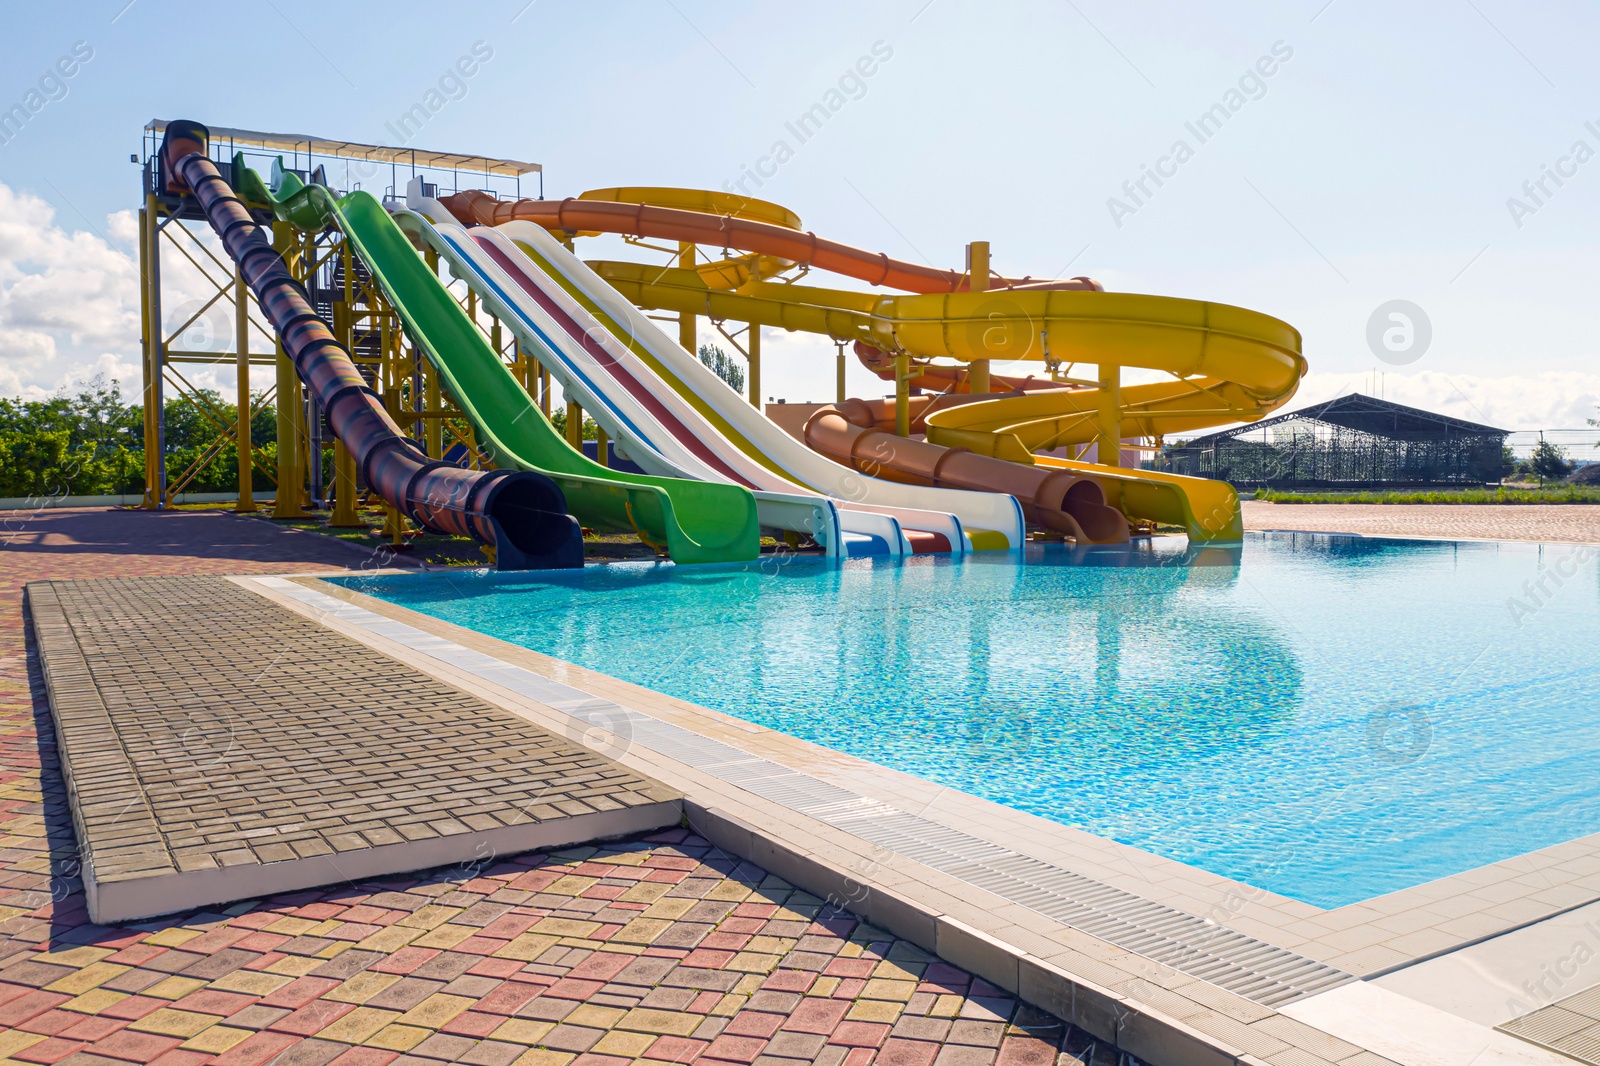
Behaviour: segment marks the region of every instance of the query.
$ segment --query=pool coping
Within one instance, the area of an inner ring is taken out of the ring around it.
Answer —
[[[899,856],[842,841],[837,830],[683,772],[687,768],[636,746],[614,758],[683,790],[695,826],[712,840],[824,896],[853,900],[852,891],[863,891],[865,916],[1107,1039],[1141,1041],[1155,1031],[1191,1050],[1171,1061],[1272,1061],[1271,1047],[1300,1049],[1338,1060],[1361,1049],[1247,999],[1068,927],[948,877],[932,877]],[[254,585],[288,582],[421,631],[666,720],[686,722],[693,731],[848,787],[946,824],[983,827],[986,839],[1002,838],[1017,851],[1074,870],[1087,870],[1125,891],[1206,916],[1207,921],[1311,958],[1374,957],[1369,945],[1351,947],[1377,929],[1384,939],[1408,936],[1375,923],[1460,894],[1438,888],[1460,878],[1463,891],[1511,881],[1528,872],[1520,866],[1485,880],[1474,875],[1519,863],[1527,856],[1381,898],[1392,904],[1369,913],[1373,900],[1328,912],[860,760],[510,644],[313,577],[239,580]],[[539,720],[540,705],[442,661],[418,662],[416,656],[323,610],[322,622],[469,691]],[[1348,969],[1351,978],[1377,975],[1582,905],[1575,902],[1473,931],[1382,965]],[[302,612],[318,614],[294,596],[262,586],[256,590]],[[1425,897],[1394,907],[1394,899],[1423,889]],[[1599,836],[1585,839],[1591,854],[1600,857]],[[1170,1059],[1160,1052],[1144,1056],[1158,1062]]]

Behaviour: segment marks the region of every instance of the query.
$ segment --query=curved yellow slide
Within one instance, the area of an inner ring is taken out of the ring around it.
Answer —
[[[1103,292],[1086,279],[1054,282],[999,278],[1001,288],[972,292],[963,276],[875,256],[803,233],[797,216],[776,204],[699,190],[631,188],[598,190],[564,202],[466,202],[451,209],[487,224],[519,217],[574,236],[614,231],[636,237],[698,240],[702,246],[747,253],[690,268],[593,261],[591,267],[635,305],[817,333],[909,355],[914,362],[1037,360],[1070,381],[1074,366],[1136,368],[1169,374],[1173,380],[1114,388],[1078,387],[1041,390],[943,407],[926,416],[928,441],[1009,460],[1090,473],[1114,484],[1125,515],[1184,526],[1193,540],[1237,540],[1243,533],[1236,492],[1223,482],[1034,454],[1098,439],[1103,420],[1118,419],[1118,436],[1155,436],[1262,418],[1290,399],[1306,369],[1298,330],[1271,316],[1225,304],[1161,296]],[[912,291],[910,295],[882,295],[765,280],[798,263]]]

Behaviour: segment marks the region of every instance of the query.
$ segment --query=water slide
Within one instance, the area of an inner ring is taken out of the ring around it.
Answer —
[[[521,220],[572,236],[605,233],[684,241],[748,254],[692,270],[627,263],[594,264],[599,274],[640,305],[808,330],[925,360],[1040,360],[1052,368],[1082,363],[1160,370],[1174,381],[1125,387],[1113,399],[1125,425],[1138,432],[1161,434],[1261,418],[1291,398],[1305,369],[1298,331],[1274,318],[1227,305],[1157,296],[1104,293],[1087,277],[1060,281],[990,278],[988,290],[972,292],[965,275],[898,261],[800,232],[798,220],[777,205],[695,190],[634,188],[599,190],[561,201],[499,201],[483,192],[460,193],[443,202],[463,222],[496,225]],[[1236,538],[1241,528],[1236,493],[1218,482],[1033,455],[1035,451],[1095,438],[1100,420],[1100,389],[1044,389],[935,412],[926,421],[930,441],[1020,463],[1100,477],[1129,516],[1181,523],[1196,540]],[[913,293],[890,296],[773,283],[762,279],[797,263]]]
[[[1020,546],[1025,536],[1025,516],[1017,500],[984,487],[983,491],[933,488],[867,476],[833,463],[800,444],[759,412],[539,226],[513,222],[494,231],[517,246],[536,268],[530,274],[560,283],[545,289],[550,296],[569,299],[575,317],[590,316],[615,343],[614,352],[631,367],[640,364],[637,375],[662,403],[672,405],[686,430],[730,461],[741,456],[791,486],[825,495],[839,502],[842,522],[855,522],[870,514],[896,517],[912,540],[932,534],[958,550],[963,537],[974,550],[1006,550]]]
[[[831,555],[901,554],[913,547],[893,515],[852,512],[842,517],[834,501],[782,479],[734,449],[716,447],[722,438],[693,425],[699,418],[692,408],[657,396],[664,391],[647,366],[630,357],[620,343],[509,241],[492,230],[480,229],[470,235],[436,202],[413,190],[407,199],[418,210],[393,209],[398,224],[418,243],[432,248],[557,380],[568,397],[576,398],[630,461],[653,474],[742,485],[753,490],[762,527],[808,535]],[[931,521],[945,533],[927,536],[927,549],[961,550],[963,540],[952,517],[941,516]]]
[[[470,471],[431,460],[393,422],[329,327],[310,306],[302,289],[247,209],[207,156],[209,131],[197,122],[169,122],[159,156],[168,192],[192,194],[251,289],[300,376],[325,411],[335,436],[347,446],[371,486],[409,518],[436,532],[472,537],[493,548],[500,569],[575,567],[583,565],[581,531],[567,510],[561,489],[548,478],[531,472]]]
[[[498,466],[540,473],[559,486],[573,515],[593,528],[634,533],[681,563],[744,561],[759,556],[759,526],[755,499],[748,490],[737,485],[620,473],[594,462],[571,448],[548,421],[375,197],[358,190],[337,200],[321,186],[307,186],[276,163],[270,190],[240,156],[235,165],[242,190],[299,227],[313,230],[332,223],[344,233],[404,323],[408,336],[438,370],[444,386],[475,429],[479,443]]]

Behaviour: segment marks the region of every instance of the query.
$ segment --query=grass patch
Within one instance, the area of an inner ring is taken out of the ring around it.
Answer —
[[[1507,487],[1462,489],[1347,492],[1292,492],[1267,489],[1257,490],[1252,499],[1277,503],[1331,504],[1600,504],[1600,487],[1563,484],[1541,487]]]

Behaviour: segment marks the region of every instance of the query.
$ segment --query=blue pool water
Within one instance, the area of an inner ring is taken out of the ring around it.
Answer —
[[[1025,566],[1015,558],[757,562],[732,568],[623,565],[539,574],[412,575],[349,580],[355,587],[407,607],[851,754],[1323,907],[1344,905],[1600,830],[1600,578],[1590,550],[1574,546],[1389,541],[1319,535],[1251,535],[1242,548],[1187,552],[1181,542],[1125,551],[1030,547]]]

